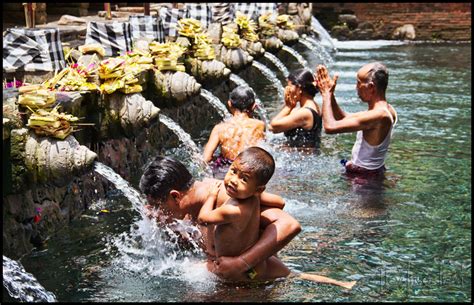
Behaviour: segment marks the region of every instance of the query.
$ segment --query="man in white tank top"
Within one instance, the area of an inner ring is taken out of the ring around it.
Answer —
[[[345,164],[347,172],[367,174],[372,173],[383,173],[385,169],[385,161],[393,129],[397,121],[398,116],[394,109],[386,100],[385,94],[388,82],[388,70],[382,63],[375,62],[364,65],[357,73],[357,92],[360,99],[368,105],[368,110],[355,113],[346,113],[337,104],[334,93],[338,76],[336,75],[331,79],[325,66],[318,65],[316,76],[316,83],[321,93],[323,101],[322,105],[322,117],[324,130],[328,134],[351,132],[357,131],[357,138],[352,150],[352,159]]]

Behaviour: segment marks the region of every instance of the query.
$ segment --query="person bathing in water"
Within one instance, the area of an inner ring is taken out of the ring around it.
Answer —
[[[328,283],[351,288],[356,282],[341,282],[325,277],[312,274],[294,274],[274,255],[290,241],[301,229],[299,223],[292,217],[280,209],[285,206],[283,200],[280,196],[264,192],[265,180],[270,179],[274,169],[274,159],[263,149],[255,147],[239,156],[228,171],[224,184],[219,180],[207,178],[202,181],[194,181],[188,170],[178,161],[165,157],[158,157],[148,165],[140,181],[140,188],[147,197],[149,204],[148,209],[159,208],[170,217],[208,223],[207,227],[198,225],[202,235],[204,250],[208,257],[207,268],[221,278],[230,281],[268,280],[282,277],[293,276],[322,283]],[[260,159],[263,155],[267,165],[258,167],[266,170],[265,178],[258,178],[251,164],[257,164],[254,158]],[[236,237],[243,246],[237,247],[236,239],[231,239],[230,243],[222,239],[235,233],[234,228],[238,231]],[[219,217],[225,217],[229,223],[218,223],[217,228],[209,222],[219,221]],[[224,208],[207,216],[206,209],[214,210],[214,204],[216,209]],[[248,218],[243,220],[240,213]]]
[[[285,89],[284,102],[285,104],[279,113],[271,120],[269,130],[275,133],[283,132],[287,139],[288,145],[294,147],[310,147],[315,148],[319,147],[322,126],[321,115],[321,111],[318,105],[314,100],[314,97],[319,90],[315,87],[313,74],[309,70],[303,69],[299,69],[288,75],[288,83]]]
[[[233,116],[228,120],[218,124],[212,129],[209,139],[204,149],[203,158],[206,163],[212,162],[215,167],[229,166],[239,153],[249,146],[254,146],[265,139],[265,123],[260,120],[252,118],[252,113],[256,106],[255,101],[255,96],[253,90],[247,86],[238,86],[231,92],[227,104]],[[214,151],[220,146],[220,156],[213,160]]]
[[[324,130],[328,134],[351,132],[357,131],[357,136],[352,151],[352,157],[350,161],[341,160],[345,165],[346,172],[351,175],[374,176],[382,176],[385,171],[385,161],[392,134],[398,119],[395,109],[388,103],[385,95],[388,83],[388,70],[384,65],[378,62],[374,62],[365,65],[358,70],[356,87],[359,98],[368,105],[368,110],[355,113],[346,113],[339,107],[334,94],[338,76],[331,79],[326,67],[322,65],[317,66],[316,80],[315,82],[321,93],[323,100],[322,113]]]

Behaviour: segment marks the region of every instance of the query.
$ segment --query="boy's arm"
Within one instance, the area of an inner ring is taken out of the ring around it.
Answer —
[[[281,209],[283,209],[285,205],[284,199],[281,196],[273,194],[266,192],[262,192],[260,196],[260,204],[264,206],[271,207],[275,207]]]
[[[220,124],[219,124],[215,126],[214,127],[211,133],[208,141],[206,145],[205,146],[203,154],[203,158],[206,163],[209,163],[212,159],[213,155],[219,144],[219,134]]]
[[[216,224],[214,225],[228,223],[240,215],[240,209],[234,206],[230,205],[223,205],[218,208],[213,209],[216,202],[221,182],[220,181],[216,181],[211,189],[208,197],[200,210],[197,220],[199,224],[203,225]]]
[[[217,259],[215,273],[227,279],[237,279],[249,269],[248,266],[253,267],[264,260],[275,254],[292,240],[301,230],[299,222],[287,213],[277,208],[269,208],[261,211],[261,226],[264,230],[256,244],[237,257],[230,257],[222,256]]]

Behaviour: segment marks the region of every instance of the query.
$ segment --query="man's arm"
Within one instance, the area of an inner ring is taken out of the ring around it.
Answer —
[[[211,133],[208,141],[206,145],[205,146],[203,154],[203,158],[206,163],[209,163],[212,159],[213,155],[219,144],[219,134],[220,124],[219,124],[215,126],[214,127]]]
[[[237,257],[228,257],[222,256],[217,259],[215,273],[227,279],[237,279],[251,267],[255,266],[266,259],[275,254],[285,246],[301,231],[301,227],[297,220],[282,210],[275,208],[268,208],[261,212],[261,226],[264,230],[256,244],[246,251]]]
[[[275,207],[280,209],[284,209],[285,203],[282,197],[278,195],[273,194],[266,192],[262,192],[260,196],[260,204],[267,207]]]

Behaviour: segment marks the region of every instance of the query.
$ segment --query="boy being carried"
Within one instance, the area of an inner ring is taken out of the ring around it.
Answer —
[[[265,190],[265,186],[274,173],[275,165],[273,157],[260,147],[250,147],[239,154],[231,165],[224,179],[224,187],[227,194],[230,198],[218,208],[214,209],[222,182],[216,182],[210,191],[209,196],[200,210],[198,217],[198,223],[205,225],[215,225],[209,229],[214,230],[214,245],[217,258],[224,256],[238,256],[256,243],[259,237],[260,217],[260,194]],[[243,281],[254,280],[268,280],[291,275],[314,281],[338,285],[350,289],[356,282],[342,282],[321,276],[310,274],[291,274],[290,270],[275,256],[270,257],[252,268],[245,262],[249,269],[239,280]],[[214,264],[219,260],[208,259],[207,268],[212,272],[215,268]]]

